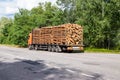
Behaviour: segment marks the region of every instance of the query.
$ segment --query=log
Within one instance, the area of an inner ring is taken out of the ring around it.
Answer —
[[[45,44],[54,44],[69,45],[83,45],[83,29],[80,25],[74,24],[67,23],[69,24],[65,24],[57,26],[46,27],[38,29],[33,30],[33,35],[34,37],[32,38],[36,39],[38,39],[33,41],[34,43]]]

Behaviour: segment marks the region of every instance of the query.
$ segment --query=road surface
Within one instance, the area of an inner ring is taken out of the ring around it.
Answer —
[[[2,46],[0,46],[0,80],[119,80],[120,78],[120,55],[118,54],[105,54],[83,53],[74,53],[70,54],[66,53],[58,53],[43,51],[39,51],[29,50],[26,48],[17,48]]]

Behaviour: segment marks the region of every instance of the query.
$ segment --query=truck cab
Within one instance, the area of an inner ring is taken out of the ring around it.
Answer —
[[[32,33],[30,31],[28,39],[28,44],[30,50],[32,43]]]

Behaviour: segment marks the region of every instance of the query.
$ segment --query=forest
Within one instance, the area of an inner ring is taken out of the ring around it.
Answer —
[[[30,33],[32,29],[39,27],[42,27],[59,25],[67,23],[74,23],[78,24],[82,26],[84,30],[84,43],[85,47],[96,48],[102,48],[107,49],[120,50],[120,0],[57,0],[55,5],[54,6],[51,2],[39,3],[39,6],[35,7],[30,10],[24,9],[19,9],[19,13],[15,13],[14,18],[1,17],[0,20],[0,44],[7,44],[12,45],[12,44],[21,46],[22,47],[27,47],[28,34]]]

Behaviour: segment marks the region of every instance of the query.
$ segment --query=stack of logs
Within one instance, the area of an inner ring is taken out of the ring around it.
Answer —
[[[57,26],[48,27],[44,27],[42,28],[33,30],[33,38],[37,40],[33,40],[34,43],[41,44],[52,44],[67,45],[83,45],[83,29],[80,25],[74,24],[72,24],[68,23],[70,24],[65,24]]]
[[[39,37],[40,39],[40,36],[39,32],[40,34],[40,29],[36,29],[32,30],[32,37],[33,35],[32,39],[32,43],[35,44],[40,44]]]

